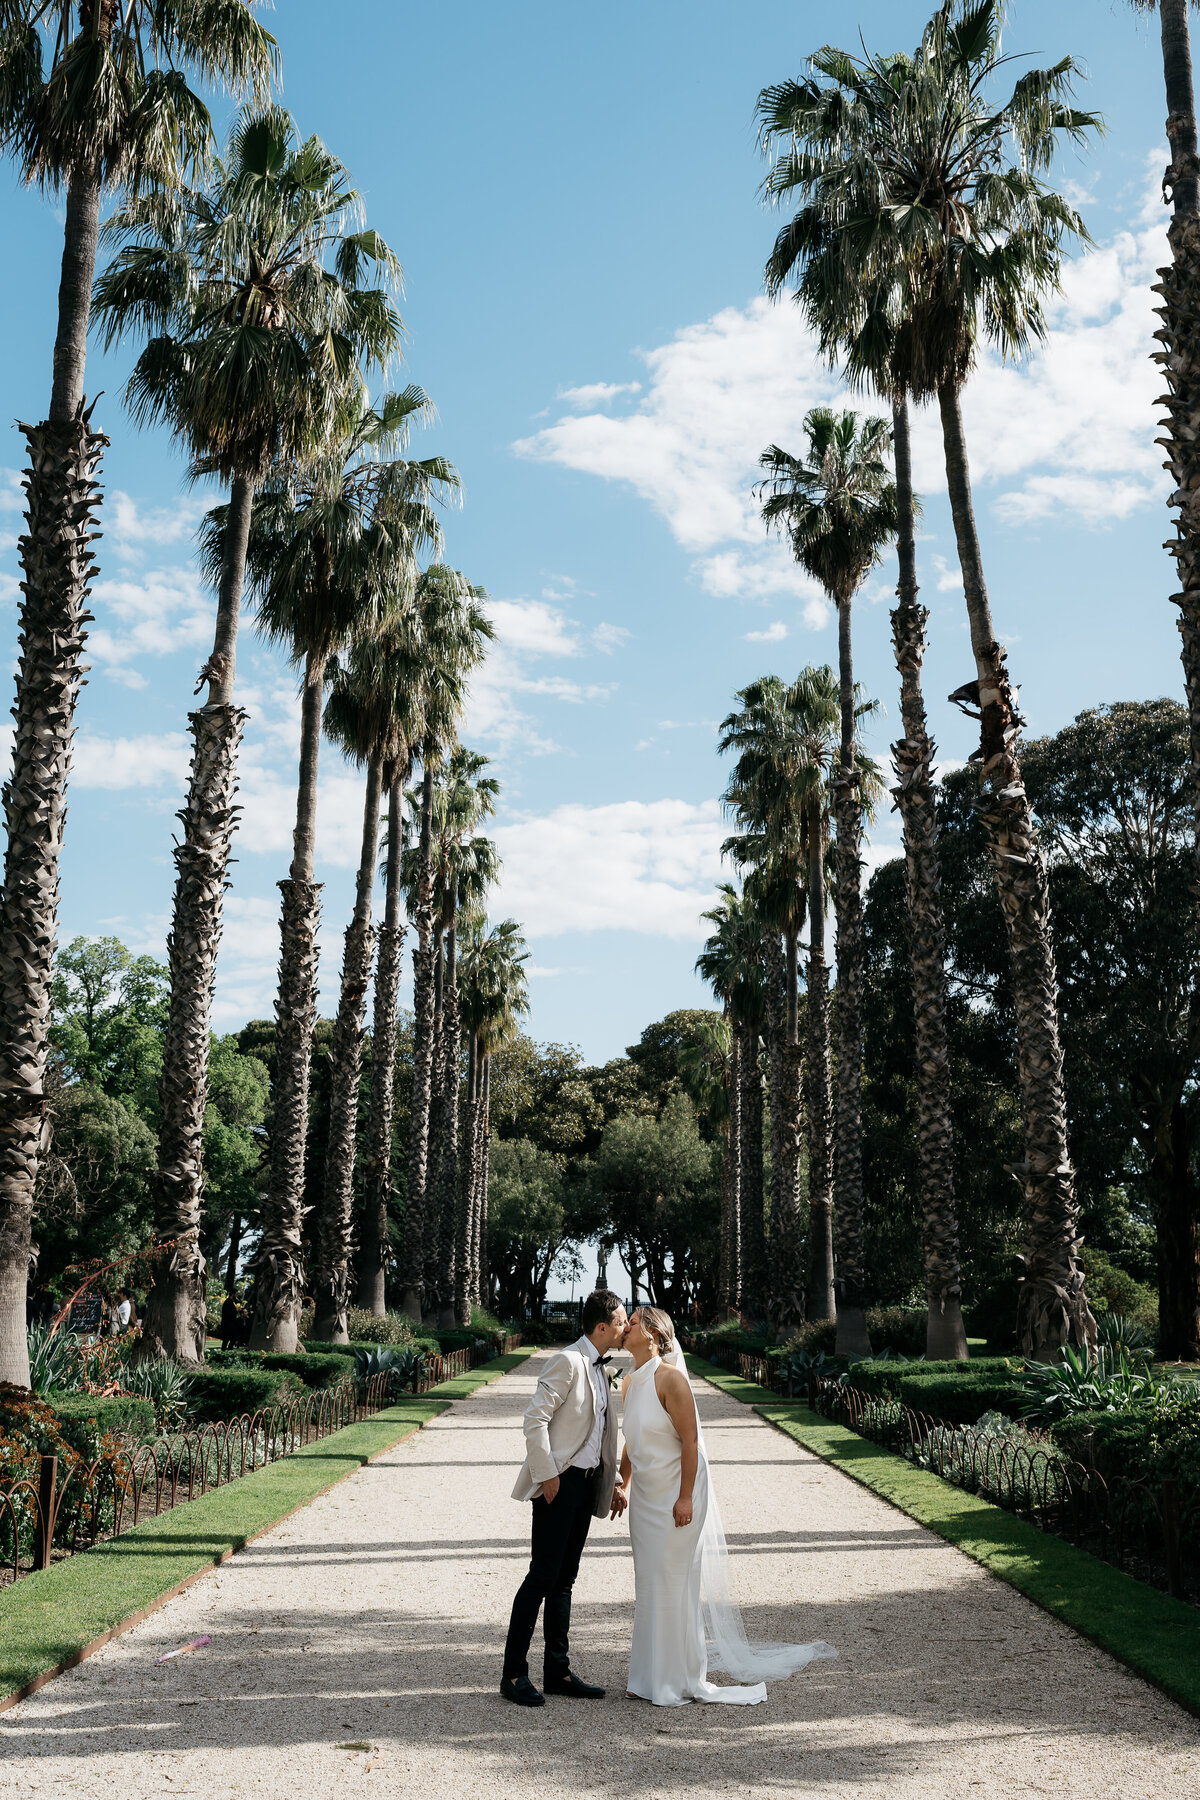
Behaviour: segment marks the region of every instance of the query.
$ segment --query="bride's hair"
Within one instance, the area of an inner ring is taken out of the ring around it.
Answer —
[[[673,1324],[669,1315],[661,1309],[653,1306],[643,1305],[636,1310],[643,1329],[657,1340],[659,1355],[665,1358],[675,1349],[675,1340]]]

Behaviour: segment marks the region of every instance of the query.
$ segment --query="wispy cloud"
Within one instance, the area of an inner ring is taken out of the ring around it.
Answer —
[[[598,382],[559,390],[558,398],[565,401],[577,410],[585,410],[594,406],[607,404],[621,395],[640,393],[641,383],[634,381],[627,383],[610,383]]]
[[[782,621],[774,621],[764,629],[744,634],[746,641],[757,643],[777,643],[786,640],[789,634],[787,624]]]

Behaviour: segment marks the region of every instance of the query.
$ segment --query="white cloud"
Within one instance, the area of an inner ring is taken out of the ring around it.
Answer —
[[[550,754],[560,747],[533,724],[522,698],[538,696],[574,705],[605,699],[613,690],[612,684],[591,683],[534,671],[530,664],[541,658],[579,658],[591,651],[611,654],[629,635],[624,628],[602,623],[583,638],[578,624],[545,599],[492,601],[489,611],[498,634],[485,662],[472,678],[463,732],[471,739],[493,740],[504,751],[522,750],[527,754]]]
[[[182,791],[190,764],[191,740],[184,732],[110,738],[81,733],[73,746],[71,785],[87,789],[123,790],[171,785]]]
[[[24,513],[26,503],[22,483],[23,477],[19,471],[5,467],[0,469],[0,512]]]
[[[580,644],[572,621],[568,621],[560,611],[543,600],[503,600],[489,602],[488,611],[500,642],[515,651],[539,655],[572,656],[579,654]]]
[[[623,647],[632,634],[628,628],[611,623],[602,621],[592,630],[591,641],[594,648],[605,654],[610,654],[614,651]]]
[[[594,807],[567,803],[546,815],[497,826],[494,832],[505,864],[493,913],[519,917],[530,936],[550,936],[569,931],[618,930],[694,940],[704,936],[699,914],[711,904],[713,883],[721,876],[720,847],[725,831],[717,801],[692,804],[671,799],[652,802],[629,801]]]
[[[208,501],[184,497],[165,507],[145,506],[123,491],[115,489],[106,499],[103,512],[105,543],[113,545],[118,556],[124,559],[138,559],[146,546],[163,547],[190,540],[209,505]]]
[[[932,553],[931,560],[935,577],[935,584],[938,591],[945,592],[961,590],[964,585],[961,571],[957,564],[951,565],[945,557],[939,553]]]
[[[744,633],[746,641],[758,643],[776,643],[784,641],[788,636],[788,627],[784,621],[773,621],[766,629]]]
[[[821,359],[795,305],[757,299],[681,329],[671,341],[641,354],[649,375],[638,404],[619,414],[586,409],[587,386],[569,390],[576,408],[515,445],[518,454],[627,483],[665,519],[704,588],[718,597],[746,600],[787,593],[802,601],[807,624],[823,625],[829,609],[778,539],[767,540],[753,492],[759,454],[772,441],[799,447],[805,412],[815,404],[848,404],[847,392]],[[1162,381],[1149,359],[1155,322],[1150,284],[1165,252],[1162,206],[1144,206],[1133,228],[1075,258],[1064,271],[1064,290],[1048,307],[1048,337],[1024,363],[1012,365],[985,349],[963,399],[973,479],[1006,523],[1034,523],[1051,515],[1094,524],[1161,501],[1164,490],[1152,403]],[[916,485],[932,493],[945,486],[937,409],[921,409],[913,420]],[[608,384],[594,384],[607,401]]]
[[[152,570],[140,578],[98,580],[91,598],[97,622],[88,636],[88,657],[113,678],[132,686],[145,686],[145,677],[133,666],[139,657],[167,655],[186,648],[199,649],[211,646],[215,605],[193,568],[180,567]]]
[[[566,401],[577,410],[584,410],[597,405],[606,404],[622,394],[635,394],[641,391],[641,383],[634,381],[622,384],[598,382],[559,390],[558,398]]]

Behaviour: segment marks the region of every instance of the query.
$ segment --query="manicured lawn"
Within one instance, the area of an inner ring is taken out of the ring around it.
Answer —
[[[955,1546],[1192,1711],[1200,1715],[1200,1614],[1196,1609],[1122,1573],[1087,1553],[893,1455],[845,1428],[820,1417],[804,1404],[786,1402],[764,1389],[691,1356],[689,1367],[729,1396],[750,1405],[770,1423]]]
[[[96,1640],[136,1620],[206,1568],[215,1565],[350,1474],[402,1441],[456,1401],[520,1364],[533,1351],[523,1348],[443,1383],[426,1395],[411,1397],[255,1473],[141,1525],[122,1536],[28,1576],[0,1592],[0,1705],[43,1673],[78,1659]]]

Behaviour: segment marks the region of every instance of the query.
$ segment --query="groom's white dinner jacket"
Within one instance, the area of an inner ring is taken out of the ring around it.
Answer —
[[[528,1501],[540,1496],[543,1481],[556,1477],[571,1464],[586,1443],[594,1426],[597,1401],[585,1340],[581,1339],[550,1357],[523,1419],[528,1452],[512,1494],[515,1500]],[[617,1420],[616,1393],[611,1394],[607,1408],[598,1470],[595,1478],[593,1516],[607,1517],[617,1472]]]

